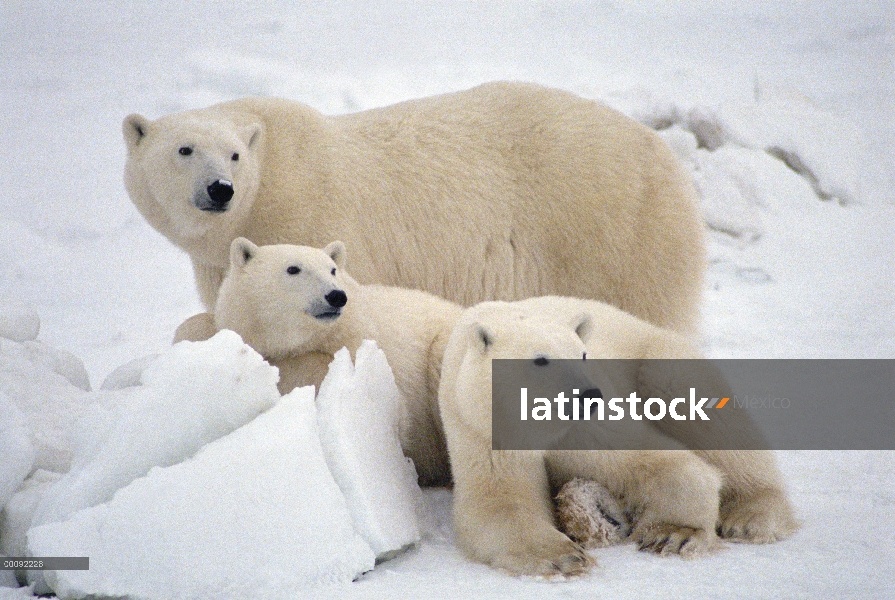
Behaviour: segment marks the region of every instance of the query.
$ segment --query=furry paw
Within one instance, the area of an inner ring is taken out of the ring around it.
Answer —
[[[556,497],[556,510],[559,529],[587,549],[609,546],[623,541],[631,532],[631,524],[618,502],[601,484],[593,481],[576,478],[564,484]]]
[[[663,523],[643,526],[638,525],[633,534],[634,540],[639,550],[657,553],[663,555],[679,554],[683,557],[689,557],[708,552],[717,548],[719,544],[718,539],[714,532]]]
[[[596,562],[580,546],[559,531],[554,530],[555,535],[551,535],[549,539],[535,540],[521,548],[514,548],[512,552],[502,556],[494,557],[491,562],[492,566],[506,570],[513,574],[522,575],[551,577],[562,576],[573,576],[585,574]]]
[[[763,490],[744,498],[734,498],[721,503],[720,523],[717,529],[719,535],[727,540],[755,543],[772,543],[787,538],[798,529],[799,524],[793,513],[792,508],[784,493],[779,490]]]

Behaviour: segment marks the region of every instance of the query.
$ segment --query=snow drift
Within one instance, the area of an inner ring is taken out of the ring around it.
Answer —
[[[3,379],[9,389],[29,392],[15,397],[22,408],[0,391],[0,445],[11,459],[0,468],[0,551],[9,556],[90,556],[89,571],[28,571],[27,576],[37,592],[55,592],[59,597],[128,596],[143,598],[191,598],[213,596],[289,598],[309,587],[349,582],[419,540],[417,513],[420,493],[414,468],[401,453],[397,429],[398,391],[384,355],[372,341],[363,343],[354,366],[347,350],[340,353],[324,382],[317,404],[313,388],[300,388],[281,398],[276,389],[278,373],[231,331],[222,331],[206,342],[184,342],[123,369],[127,375],[100,392],[88,392],[57,379],[54,364],[35,360]],[[37,435],[22,409],[39,411],[27,401],[62,389],[73,402],[61,405],[75,424],[64,432],[62,447],[71,461],[57,461],[55,473],[36,463],[31,439]],[[19,364],[23,342],[5,342],[0,351],[1,364]],[[6,328],[20,334],[26,326]],[[40,355],[54,356],[49,346]]]

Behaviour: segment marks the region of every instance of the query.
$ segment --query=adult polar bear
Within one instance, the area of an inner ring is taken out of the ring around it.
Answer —
[[[228,266],[230,241],[241,235],[260,245],[288,243],[320,247],[334,239],[351,240],[353,273],[361,283],[377,283],[421,289],[467,306],[485,300],[510,300],[548,294],[600,299],[659,325],[686,332],[695,330],[705,260],[701,219],[692,185],[665,144],[651,130],[600,104],[569,93],[529,84],[497,82],[467,90],[331,118],[301,104],[280,99],[248,98],[151,120],[130,114],[122,124],[128,151],[124,182],[132,200],[148,222],[191,256],[202,302],[211,309]]]

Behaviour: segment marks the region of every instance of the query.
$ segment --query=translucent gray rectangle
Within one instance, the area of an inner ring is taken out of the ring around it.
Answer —
[[[555,360],[538,364],[530,360],[492,360],[492,448],[499,450],[532,450],[673,449],[682,447],[707,450],[765,449],[796,450],[895,450],[895,360],[733,360]]]
[[[0,561],[0,570],[89,570],[89,557],[3,557]]]

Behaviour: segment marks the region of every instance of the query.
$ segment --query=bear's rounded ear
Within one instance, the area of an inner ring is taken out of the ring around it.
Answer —
[[[262,124],[258,123],[254,123],[243,128],[240,132],[240,137],[247,148],[253,148],[262,136],[263,128]]]
[[[486,326],[477,322],[471,326],[471,340],[474,346],[478,348],[483,353],[487,352],[494,342],[494,335]]]
[[[247,239],[242,237],[238,237],[231,242],[230,255],[231,265],[236,268],[240,268],[244,266],[254,257],[258,250],[257,246]]]
[[[139,145],[143,138],[147,133],[150,126],[150,121],[141,115],[137,114],[131,114],[125,118],[122,125],[122,129],[128,152],[132,152]]]
[[[582,313],[575,316],[572,321],[571,325],[576,334],[584,341],[586,341],[594,331],[594,325],[592,317],[589,313]]]
[[[333,260],[340,269],[343,268],[346,260],[346,251],[344,243],[340,241],[333,241],[322,250]]]

